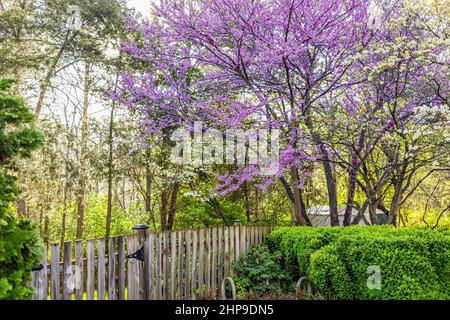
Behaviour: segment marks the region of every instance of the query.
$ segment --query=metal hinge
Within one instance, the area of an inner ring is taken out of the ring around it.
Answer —
[[[135,252],[131,254],[126,256],[127,259],[135,259],[140,261],[144,261],[144,247],[142,247]]]

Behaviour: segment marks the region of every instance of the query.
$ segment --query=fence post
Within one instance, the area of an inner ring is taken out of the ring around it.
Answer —
[[[147,242],[148,234],[148,226],[144,224],[139,224],[133,227],[133,233],[137,234],[138,248],[142,248],[144,253],[144,261],[139,261],[138,267],[139,271],[138,270],[139,276],[139,300],[149,300],[149,290],[150,292],[149,283],[149,266],[150,262],[149,251],[149,246]]]
[[[140,289],[139,281],[140,283],[139,267],[140,261],[144,260],[143,257],[143,250],[139,250],[138,243],[137,235],[134,233],[126,237],[127,243],[127,255],[126,257],[128,261],[127,266],[127,280],[128,300],[139,300],[140,296],[139,287]]]

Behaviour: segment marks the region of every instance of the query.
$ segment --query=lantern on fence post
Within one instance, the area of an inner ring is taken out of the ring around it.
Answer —
[[[139,243],[142,244],[145,240],[148,234],[148,226],[144,224],[138,224],[132,228],[134,232],[137,232],[138,238]]]
[[[133,227],[133,232],[137,234],[139,246],[140,249],[143,253],[143,261],[140,261],[139,266],[139,300],[149,300],[149,294],[150,290],[149,285],[149,255],[148,240],[147,242],[148,236],[148,231],[149,227],[144,224],[139,224]]]

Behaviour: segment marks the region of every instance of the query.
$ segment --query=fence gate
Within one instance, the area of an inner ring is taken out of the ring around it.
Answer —
[[[157,233],[149,232],[145,225],[139,225],[133,228],[133,234],[105,239],[69,242],[64,242],[62,248],[56,243],[43,247],[43,256],[38,266],[32,270],[31,287],[35,289],[33,300],[106,300],[183,300],[217,298],[220,293],[222,281],[233,273],[232,266],[251,246],[257,245],[264,241],[271,227],[267,226],[248,226],[240,225],[192,230]]]

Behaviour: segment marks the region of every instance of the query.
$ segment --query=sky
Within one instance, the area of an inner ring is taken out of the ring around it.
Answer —
[[[149,14],[152,2],[159,1],[157,0],[127,0],[129,8],[134,8],[138,11],[144,16],[146,16]],[[97,118],[102,118],[109,117],[109,108],[98,101],[94,100],[91,101],[90,110],[90,116]],[[65,95],[64,96],[69,95],[72,100],[77,104],[76,108],[81,108],[78,104],[81,100],[80,97],[82,94],[79,88],[73,92],[69,89],[65,90]],[[62,114],[59,112],[63,112],[57,108],[50,108],[46,107],[43,111],[45,113],[52,114],[62,118]],[[75,78],[75,72],[69,68],[68,72],[73,73]],[[54,82],[58,82],[57,77]],[[52,99],[56,99],[55,95]],[[69,88],[70,86],[66,87]]]
[[[128,0],[128,4],[130,8],[134,7],[135,8],[144,15],[148,13],[152,2],[154,0]]]

